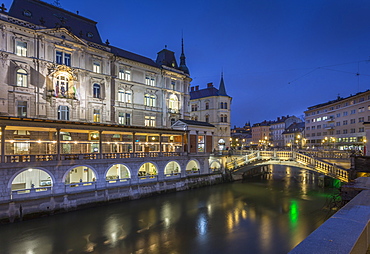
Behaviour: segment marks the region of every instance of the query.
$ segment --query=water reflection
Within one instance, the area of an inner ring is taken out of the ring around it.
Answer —
[[[325,220],[330,212],[323,207],[332,190],[318,188],[315,184],[315,178],[307,171],[289,167],[275,166],[270,168],[271,173],[261,178],[245,182],[238,182],[165,195],[69,213],[0,227],[0,252],[36,254],[51,253],[287,253]]]

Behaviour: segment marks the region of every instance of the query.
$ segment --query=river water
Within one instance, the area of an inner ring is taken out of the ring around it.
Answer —
[[[274,166],[275,171],[285,171],[291,173],[287,176],[279,174],[256,178],[247,181],[223,184],[180,192],[161,195],[143,199],[119,203],[10,224],[0,225],[0,253],[12,254],[107,253],[156,253],[160,254],[203,253],[287,253],[332,215],[333,211],[327,208],[331,197],[339,191],[331,189],[325,189],[317,186],[317,179],[305,171],[290,167]],[[302,181],[297,177],[298,173],[308,181]]]

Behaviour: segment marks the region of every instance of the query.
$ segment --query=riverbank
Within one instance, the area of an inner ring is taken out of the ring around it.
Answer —
[[[149,197],[155,195],[159,195],[164,193],[182,191],[222,183],[228,181],[223,174],[211,174],[207,175],[194,175],[183,178],[175,179],[167,181],[163,181],[147,182],[139,184],[83,190],[76,190],[76,192],[60,195],[57,194],[39,197],[36,196],[28,199],[17,199],[10,202],[0,204],[0,224],[9,223],[62,213],[90,207],[94,207],[117,202],[121,202]]]

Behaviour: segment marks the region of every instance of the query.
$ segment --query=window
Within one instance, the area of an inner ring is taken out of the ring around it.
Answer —
[[[343,131],[343,134],[347,134],[348,132],[347,128],[346,130],[345,128]]]
[[[153,116],[145,116],[145,126],[155,127],[156,126],[155,121],[156,123],[156,118]]]
[[[359,132],[364,132],[364,127],[360,127],[359,130]]]
[[[340,130],[336,130],[336,134],[340,134],[342,132]]]
[[[61,51],[56,51],[56,63],[59,64],[63,64],[69,66],[71,66],[71,55],[70,53],[66,53]]]
[[[191,111],[197,111],[198,107],[198,105],[196,104],[192,104],[191,109]]]
[[[358,121],[359,123],[364,122],[364,117],[360,117]]]
[[[356,110],[351,110],[351,114],[355,114],[356,112]]]
[[[17,104],[17,116],[20,117],[27,117],[27,101],[18,101]]]
[[[346,121],[345,119],[343,122],[343,125],[347,125],[348,123],[347,119]]]
[[[204,136],[200,136],[199,134],[198,139],[198,152],[204,152],[205,150],[204,151],[205,147],[205,138]]]
[[[132,114],[128,113],[119,112],[118,120],[119,124],[126,125],[131,125],[131,115]]]
[[[348,112],[346,110],[344,113],[343,111],[343,116],[347,116],[348,114]]]
[[[341,115],[342,114],[338,113],[337,112],[336,117],[340,117]]]
[[[93,72],[97,73],[101,73],[101,66],[100,62],[96,61],[94,61],[93,64]]]
[[[101,120],[100,114],[100,110],[98,109],[94,109],[93,112],[93,122],[100,122]]]
[[[340,126],[340,122],[336,122],[336,126]]]
[[[122,89],[119,89],[118,92],[118,101],[122,102],[131,103],[132,98],[132,94],[131,91],[126,91]]]
[[[94,84],[93,87],[93,97],[96,98],[100,98],[101,94],[101,86],[98,84]]]
[[[176,95],[172,94],[170,97],[169,102],[169,107],[170,111],[175,113],[178,109],[178,99]]]
[[[209,102],[206,102],[205,105],[205,109],[208,110],[209,108]]]
[[[316,126],[312,126],[311,129],[314,130],[316,129]]]
[[[310,130],[310,127],[306,127],[306,130]]]
[[[17,82],[17,86],[22,87],[28,87],[28,76],[27,72],[23,69],[18,69],[16,75]]]
[[[365,111],[365,108],[364,107],[360,107],[358,110],[359,114],[360,113]]]
[[[123,69],[120,69],[119,72],[119,79],[130,81],[131,81],[131,71]]]
[[[156,97],[155,95],[147,94],[149,93],[145,94],[144,99],[144,104],[145,106],[156,107]]]
[[[175,80],[171,80],[171,89],[174,90],[175,90],[176,86],[176,81]]]
[[[224,109],[227,109],[227,103],[225,101],[224,105]]]
[[[355,133],[355,128],[351,128],[350,133]]]
[[[220,109],[223,109],[224,107],[224,103],[222,101],[220,104]]]
[[[26,42],[16,41],[16,43],[15,54],[19,56],[27,56],[27,44]]]
[[[145,80],[145,84],[151,86],[155,86],[155,78],[151,76],[146,76]]]
[[[59,106],[58,109],[58,120],[69,120],[69,110],[68,106]]]
[[[59,75],[58,77],[57,75],[57,79],[55,87],[55,96],[58,97],[67,97],[68,92],[69,88],[69,80],[67,76],[63,75]]]
[[[209,115],[206,115],[205,118],[205,122],[209,123]]]
[[[350,123],[353,124],[355,124],[355,119],[350,119]]]
[[[221,114],[220,119],[221,122],[227,122],[227,115]]]
[[[317,125],[317,129],[321,129],[321,125]]]

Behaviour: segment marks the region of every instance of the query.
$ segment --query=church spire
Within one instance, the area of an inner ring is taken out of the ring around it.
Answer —
[[[180,65],[179,69],[183,71],[187,74],[191,74],[189,72],[188,66],[187,68],[185,61],[186,58],[184,52],[184,48],[183,37],[182,39],[182,52],[180,58]]]
[[[223,76],[223,71],[221,74],[221,79],[219,88],[218,95],[223,96],[228,96],[226,92],[224,81]]]

